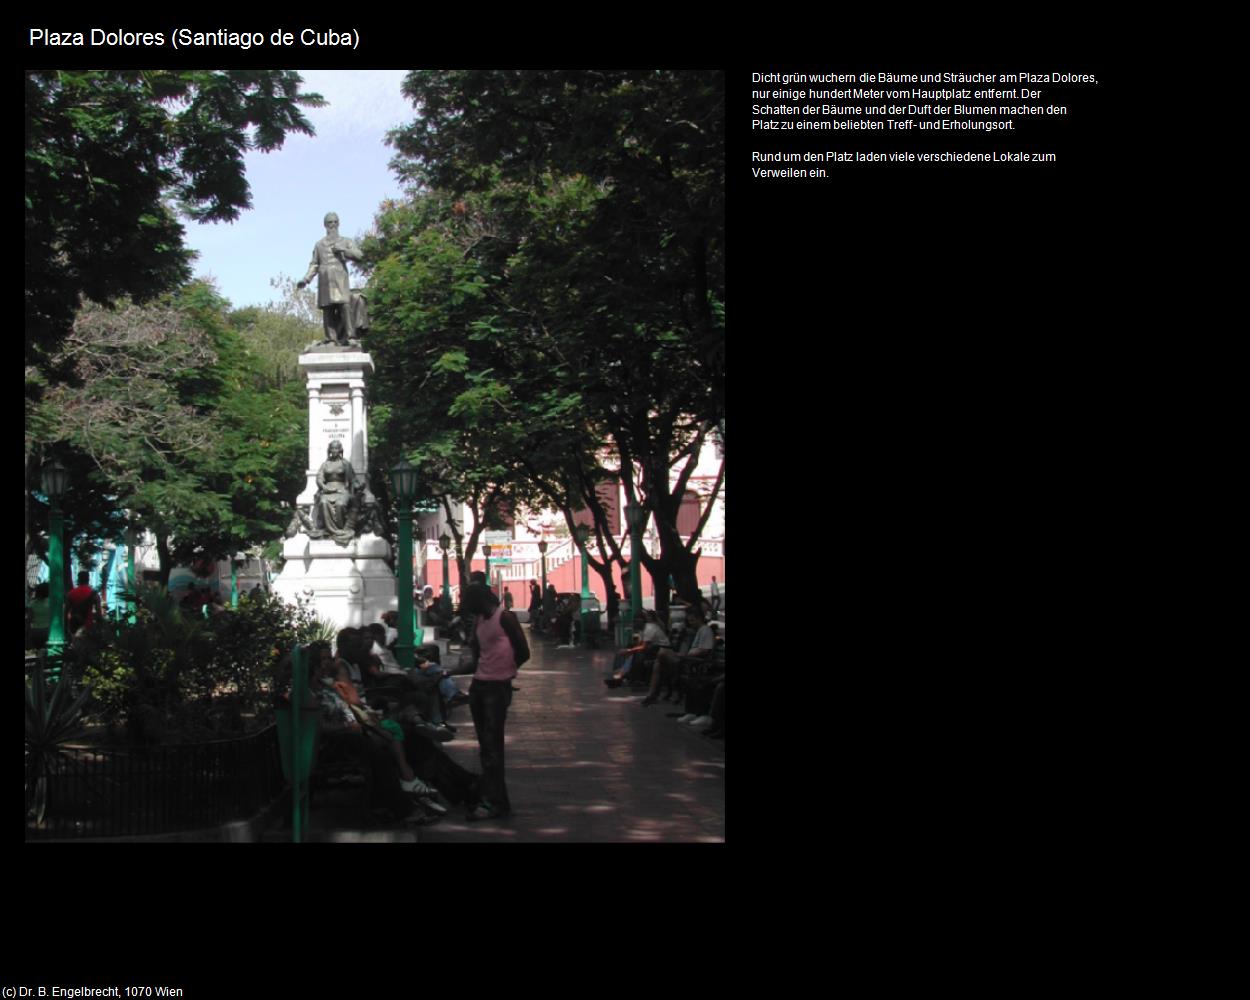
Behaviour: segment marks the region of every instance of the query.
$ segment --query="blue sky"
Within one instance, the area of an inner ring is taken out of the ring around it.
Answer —
[[[395,151],[384,144],[386,130],[414,119],[414,107],[400,94],[400,85],[408,70],[298,70],[304,80],[303,91],[319,93],[330,103],[324,107],[303,109],[317,136],[289,135],[281,149],[267,154],[252,152],[244,157],[253,206],[232,223],[200,224],[184,220],[187,245],[201,254],[193,266],[197,277],[213,277],[220,292],[237,308],[275,301],[280,297],[268,282],[282,274],[299,280],[307,269],[314,243],[324,235],[323,216],[332,209],[339,215],[341,234],[356,239],[371,228],[380,201],[402,195],[402,189],[387,165]],[[353,270],[353,284],[360,276]]]

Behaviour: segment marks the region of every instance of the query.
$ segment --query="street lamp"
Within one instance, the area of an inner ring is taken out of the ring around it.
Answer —
[[[443,608],[445,616],[450,614],[451,604],[449,577],[449,548],[452,541],[445,532],[440,535],[439,542],[442,553],[443,575]]]
[[[585,622],[589,600],[587,543],[590,535],[590,527],[584,523],[575,526],[574,533],[581,552],[581,576],[582,580],[581,589],[581,632],[584,643],[587,632]]]
[[[490,589],[491,582],[490,567],[490,558],[492,550],[492,544],[483,544],[483,550],[485,559],[487,588]]]
[[[46,648],[48,658],[54,661],[51,674],[59,678],[60,660],[65,646],[64,525],[60,502],[68,486],[68,471],[56,458],[44,465],[41,474],[41,487],[49,502],[48,556],[49,566],[49,634]]]
[[[391,483],[398,507],[397,514],[399,524],[398,587],[398,604],[399,636],[395,649],[397,662],[405,671],[414,667],[414,640],[412,559],[413,555],[412,522],[412,504],[416,494],[417,478],[417,469],[404,459],[390,470]]]
[[[135,551],[140,535],[138,531],[133,525],[129,525],[126,530],[125,538],[127,549],[127,593],[128,623],[134,625],[136,621],[136,602],[137,592]]]
[[[581,595],[584,601],[589,597],[588,580],[587,545],[591,529],[585,524],[580,524],[575,527],[575,534],[582,556],[582,586]]]
[[[631,540],[630,565],[630,623],[629,627],[635,627],[641,615],[641,534],[647,519],[647,512],[644,507],[632,502],[626,505],[625,512]]]
[[[537,542],[537,547],[540,553],[541,561],[541,565],[542,587],[541,594],[545,596],[547,585],[546,555],[548,544],[545,538]]]

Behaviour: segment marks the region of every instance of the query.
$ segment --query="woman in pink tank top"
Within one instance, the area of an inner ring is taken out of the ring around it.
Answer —
[[[476,668],[469,693],[470,707],[479,743],[482,772],[479,801],[471,806],[466,817],[469,821],[505,817],[512,811],[504,777],[504,735],[507,711],[512,699],[512,679],[516,676],[518,667],[529,658],[528,645],[514,613],[500,608],[498,599],[483,585],[474,583],[466,589],[463,605],[463,614],[478,616],[471,643],[477,655]]]

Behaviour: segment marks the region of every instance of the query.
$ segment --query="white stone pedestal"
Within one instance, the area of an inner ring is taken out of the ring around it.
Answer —
[[[309,403],[309,446],[305,488],[295,502],[303,507],[312,504],[316,490],[316,473],[326,459],[330,442],[337,439],[343,445],[344,455],[358,474],[368,476],[367,415],[364,399],[365,378],[375,372],[371,356],[363,351],[310,351],[299,356],[298,364],[306,380]]]
[[[397,609],[396,584],[394,574],[384,559],[389,555],[389,546],[386,541],[372,534],[363,535],[345,547],[330,539],[311,539],[305,534],[298,534],[284,542],[283,554],[286,561],[273,589],[288,603],[305,603],[320,617],[334,623],[338,628],[366,626],[379,620],[385,611]]]
[[[368,532],[344,547],[332,539],[313,539],[301,532],[283,542],[285,564],[273,588],[287,603],[306,603],[317,615],[341,628],[366,626],[379,620],[383,612],[398,609],[395,575],[385,560],[391,555],[387,541]],[[364,396],[365,378],[375,370],[367,352],[316,349],[300,355],[299,365],[306,378],[309,397],[309,446],[306,484],[295,503],[307,512],[315,497],[317,471],[326,459],[330,441],[342,441],[345,455],[358,475],[368,477],[367,418]]]

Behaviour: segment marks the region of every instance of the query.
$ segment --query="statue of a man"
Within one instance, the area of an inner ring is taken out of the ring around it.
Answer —
[[[321,530],[341,545],[346,545],[356,537],[358,505],[356,494],[356,476],[351,464],[344,458],[342,442],[334,440],[329,443],[327,460],[320,467],[316,479],[318,489],[315,504],[320,514]]]
[[[363,255],[355,241],[339,237],[339,220],[336,213],[330,212],[324,218],[326,236],[315,244],[309,269],[303,279],[296,284],[301,289],[307,286],[314,275],[318,277],[318,305],[322,312],[325,341],[346,345],[355,338],[357,329],[356,312],[347,267],[347,260],[359,261]]]

